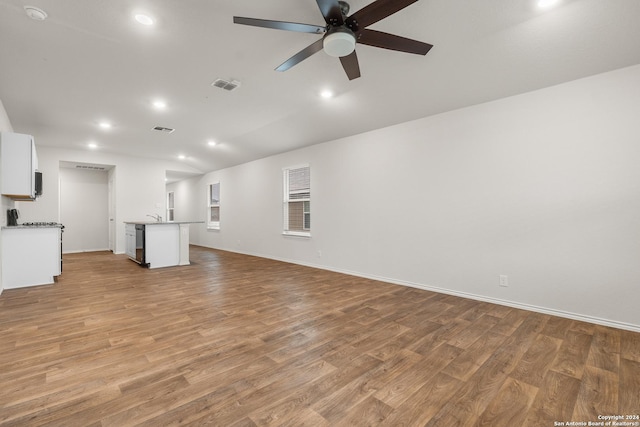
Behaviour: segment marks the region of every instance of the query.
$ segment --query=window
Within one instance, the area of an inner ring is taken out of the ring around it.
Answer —
[[[284,229],[283,234],[303,236],[310,236],[311,224],[310,201],[310,168],[307,164],[299,167],[283,169],[284,197],[283,209]]]
[[[212,229],[220,229],[220,182],[208,185],[208,211],[207,228]]]
[[[167,208],[166,217],[167,221],[174,221],[174,192],[168,192],[167,195]]]

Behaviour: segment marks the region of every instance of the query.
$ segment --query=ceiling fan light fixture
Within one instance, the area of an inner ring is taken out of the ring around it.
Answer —
[[[343,57],[349,55],[355,50],[356,40],[352,33],[344,31],[336,31],[326,35],[323,41],[323,50],[329,55],[333,57]]]

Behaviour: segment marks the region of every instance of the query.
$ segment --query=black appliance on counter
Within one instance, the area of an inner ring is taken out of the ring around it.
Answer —
[[[17,209],[8,209],[7,212],[7,225],[10,226],[17,226],[18,224],[18,220],[19,214]]]

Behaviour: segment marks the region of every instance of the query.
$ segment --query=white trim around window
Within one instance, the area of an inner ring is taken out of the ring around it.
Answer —
[[[208,185],[207,188],[207,229],[214,230],[220,230],[220,182],[216,182]]]
[[[291,236],[311,237],[311,211],[310,166],[306,164],[293,167],[283,168],[283,234]]]
[[[175,201],[175,192],[173,191],[169,191],[171,192],[167,192],[166,221],[169,222],[173,222],[175,219],[174,213]]]

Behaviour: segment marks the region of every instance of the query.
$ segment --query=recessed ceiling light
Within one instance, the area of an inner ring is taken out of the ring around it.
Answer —
[[[153,25],[154,21],[150,16],[143,14],[136,14],[135,16],[135,20],[140,24],[148,26]]]
[[[557,4],[558,2],[558,0],[538,0],[537,2],[537,6],[542,9],[546,9],[551,7]]]
[[[325,99],[329,99],[333,97],[334,95],[332,91],[328,90],[323,90],[320,94],[321,97]]]
[[[28,17],[34,20],[38,21],[42,21],[46,19],[48,15],[43,10],[33,6],[24,6],[24,9]]]
[[[165,101],[161,100],[157,100],[153,102],[153,106],[157,109],[162,110],[160,109],[165,109],[167,105]]]
[[[87,147],[91,149],[95,149],[99,146],[94,142],[88,143]]]
[[[108,122],[104,121],[99,123],[99,127],[103,129],[109,129],[113,126]]]
[[[208,143],[208,145],[212,147],[217,145],[216,141],[213,140],[209,140]]]
[[[184,155],[180,155],[179,154],[178,159],[182,160],[186,159],[186,156]]]

